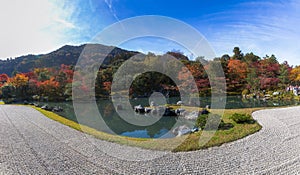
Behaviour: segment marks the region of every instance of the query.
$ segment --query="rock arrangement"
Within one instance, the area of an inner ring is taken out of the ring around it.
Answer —
[[[160,116],[158,115],[167,116],[178,116],[178,113],[177,115],[176,111],[169,107],[158,106],[154,107],[143,107],[140,105],[134,107],[134,111],[141,114],[150,113],[153,115],[157,115]]]
[[[55,112],[63,112],[63,108],[60,106],[50,106],[46,104],[42,105],[38,103],[23,103],[27,105],[32,105],[36,107],[38,107],[45,110]]]
[[[187,111],[183,108],[173,109],[170,107],[160,106],[144,107],[140,105],[136,105],[138,106],[134,106],[134,111],[137,113],[142,114],[146,114],[150,113],[150,114],[158,116],[173,117],[173,116],[178,117],[182,117],[188,120],[196,120],[199,114],[207,114],[209,113],[207,109],[203,109],[202,111],[190,111],[192,112]]]

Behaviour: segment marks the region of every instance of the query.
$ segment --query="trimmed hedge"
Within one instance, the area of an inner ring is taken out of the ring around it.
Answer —
[[[237,123],[245,123],[253,121],[253,120],[250,114],[244,114],[234,113],[234,114],[230,116],[230,120],[231,119]]]
[[[220,115],[214,114],[201,114],[203,115],[199,115],[196,121],[196,123],[195,125],[203,130],[205,129],[206,130],[220,129],[220,128],[224,127],[225,124],[223,120],[222,120]]]

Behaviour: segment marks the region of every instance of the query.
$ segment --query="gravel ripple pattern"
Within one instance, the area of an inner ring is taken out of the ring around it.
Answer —
[[[240,140],[204,150],[189,152],[174,153],[163,151],[155,151],[115,144],[105,141],[99,140],[47,118],[33,108],[22,106],[4,105],[0,105],[0,174],[173,174],[267,174],[300,174],[300,107],[293,107],[278,109],[271,109],[254,112],[253,116],[263,127],[261,131]]]

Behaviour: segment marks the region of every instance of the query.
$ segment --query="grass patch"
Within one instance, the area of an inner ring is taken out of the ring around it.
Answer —
[[[203,149],[215,146],[219,146],[225,143],[231,142],[245,137],[254,133],[258,131],[262,128],[257,122],[253,123],[247,123],[239,124],[235,122],[230,118],[232,114],[237,113],[251,114],[255,111],[262,109],[263,108],[249,108],[245,109],[227,109],[224,111],[224,115],[222,117],[224,123],[230,123],[234,126],[227,130],[217,130],[209,141],[205,144],[201,146],[200,146],[198,142],[200,137],[203,137],[201,131],[190,135],[180,146],[173,150],[174,151],[176,152],[181,151],[189,151]]]
[[[237,113],[251,114],[255,111],[263,108],[235,109],[226,109],[221,119],[226,123],[230,123],[234,126],[229,129],[225,130],[217,130],[212,137],[205,145],[199,146],[199,137],[206,137],[202,135],[202,131],[179,137],[172,138],[168,139],[158,139],[136,138],[128,137],[116,135],[112,135],[77,123],[60,116],[52,112],[48,111],[32,106],[31,107],[37,110],[47,117],[70,127],[80,131],[84,132],[93,136],[97,138],[111,142],[148,149],[157,150],[166,150],[175,152],[186,151],[190,151],[208,148],[208,147],[217,146],[240,139],[256,132],[260,130],[261,126],[257,122],[253,123],[247,123],[239,124],[233,121],[230,117],[232,114]],[[194,108],[189,110],[195,110]]]

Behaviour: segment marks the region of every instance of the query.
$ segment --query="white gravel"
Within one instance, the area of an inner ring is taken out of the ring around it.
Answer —
[[[37,111],[29,107],[22,106],[0,105],[0,174],[300,174],[300,107],[293,107],[282,109],[263,110],[255,112],[252,116],[264,127],[261,131],[238,141],[226,144],[222,146],[198,151],[182,153],[176,153],[157,151],[153,151],[111,143],[93,138],[73,129],[47,118]]]

